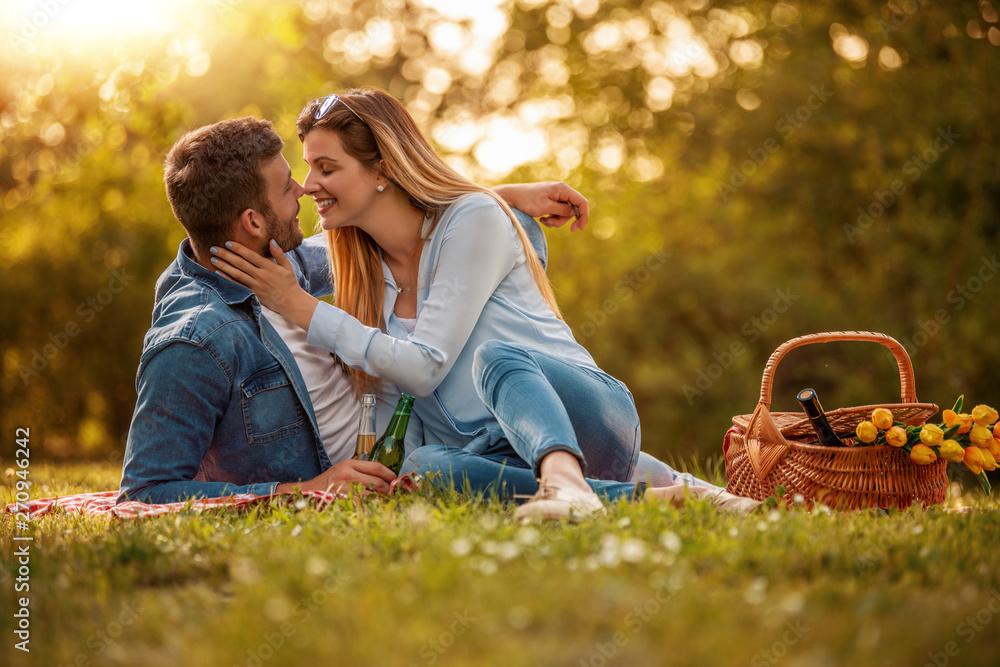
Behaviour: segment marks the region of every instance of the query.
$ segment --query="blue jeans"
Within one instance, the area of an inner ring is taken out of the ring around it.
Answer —
[[[535,493],[541,460],[551,452],[566,451],[578,459],[585,474],[589,471],[591,486],[611,499],[631,495],[635,485],[626,481],[632,476],[639,455],[640,425],[633,398],[623,384],[603,372],[585,368],[550,354],[519,345],[493,340],[482,344],[476,351],[473,367],[474,382],[480,398],[501,425],[505,438],[480,455],[442,446],[424,446],[414,451],[404,465],[404,472],[442,472],[460,488],[466,479],[472,489],[510,494]]]
[[[513,452],[530,465],[536,478],[540,477],[540,463],[545,456],[556,451],[564,451],[578,458],[584,473],[594,478],[624,482],[631,476],[640,450],[640,423],[632,396],[623,384],[603,372],[582,367],[553,355],[521,345],[492,340],[484,343],[476,350],[472,372],[478,395],[499,423]],[[501,454],[507,456],[510,452],[486,450],[485,454]]]

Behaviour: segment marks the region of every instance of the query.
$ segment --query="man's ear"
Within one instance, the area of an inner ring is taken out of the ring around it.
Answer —
[[[266,232],[266,223],[264,217],[258,212],[250,207],[242,211],[238,217],[234,230],[234,234],[238,242],[241,234],[246,238],[258,240],[265,240]]]

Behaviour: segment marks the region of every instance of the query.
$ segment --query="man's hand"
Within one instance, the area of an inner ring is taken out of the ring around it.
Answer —
[[[364,497],[372,493],[388,494],[390,483],[397,477],[390,469],[380,463],[369,461],[361,461],[351,459],[336,464],[313,479],[301,482],[281,483],[275,489],[275,493],[288,493],[297,488],[303,491],[317,490],[335,493],[349,491],[352,484],[359,484],[362,488],[361,493]]]
[[[583,230],[589,219],[589,208],[587,200],[578,192],[563,182],[544,182],[528,184],[512,184],[496,186],[493,190],[510,205],[533,217],[538,218],[540,223],[549,227],[560,227],[570,220],[575,218],[570,230],[574,231]]]

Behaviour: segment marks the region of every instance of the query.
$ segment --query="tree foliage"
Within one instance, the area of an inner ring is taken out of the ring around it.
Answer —
[[[638,401],[647,450],[659,455],[716,452],[732,415],[753,411],[767,355],[786,339],[817,331],[874,329],[903,341],[914,363],[919,399],[946,404],[959,393],[996,405],[1000,315],[995,307],[1000,190],[997,129],[1000,28],[990,2],[945,4],[909,0],[799,3],[530,0],[454,15],[464,8],[439,2],[340,0],[302,3],[220,2],[195,8],[183,31],[73,54],[43,40],[7,42],[0,78],[0,239],[8,257],[0,272],[2,432],[29,425],[35,445],[51,456],[100,456],[120,454],[135,398],[134,374],[152,303],[153,283],[175,254],[183,232],[171,214],[161,187],[161,158],[184,130],[247,113],[274,120],[297,176],[304,175],[293,119],[311,98],[359,85],[380,85],[402,99],[448,160],[482,183],[561,178],[586,193],[593,205],[593,221],[583,236],[550,230],[550,270],[568,323],[604,368],[627,383]],[[795,351],[782,363],[774,390],[774,408],[792,410],[796,390],[814,385],[828,407],[894,401],[899,377],[890,354],[856,344]]]

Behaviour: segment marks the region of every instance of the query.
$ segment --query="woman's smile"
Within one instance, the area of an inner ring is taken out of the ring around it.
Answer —
[[[337,202],[336,198],[327,197],[323,198],[313,198],[317,206],[318,213],[322,216],[329,212],[333,205]]]

